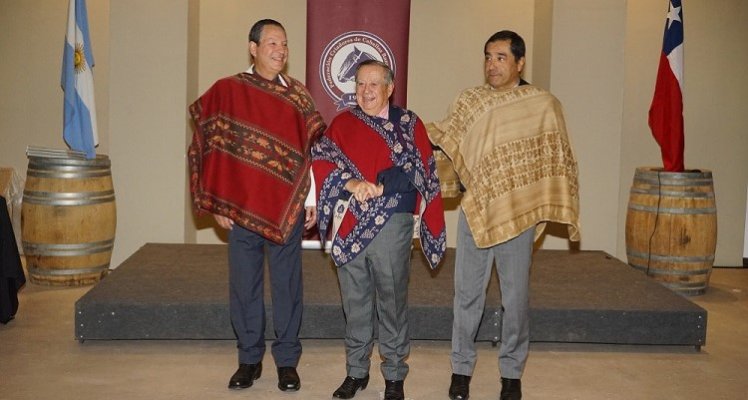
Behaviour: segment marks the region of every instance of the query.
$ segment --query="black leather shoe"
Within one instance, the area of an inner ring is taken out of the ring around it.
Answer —
[[[521,389],[521,383],[520,379],[511,379],[501,377],[501,384],[502,386],[500,394],[500,400],[521,400],[522,396]]]
[[[404,381],[400,380],[385,380],[385,385],[384,400],[404,400],[404,394],[403,385]]]
[[[278,388],[283,391],[295,391],[299,390],[300,386],[300,379],[295,367],[278,367]]]
[[[461,375],[453,373],[451,377],[451,382],[449,390],[449,398],[452,400],[467,400],[469,397],[469,384],[472,376]]]
[[[335,398],[344,399],[349,399],[353,398],[358,390],[363,390],[367,387],[369,380],[369,374],[363,378],[356,378],[349,376],[346,377],[344,381],[337,390],[336,389],[332,396]]]
[[[253,381],[260,378],[262,370],[262,362],[255,364],[239,364],[239,367],[230,379],[228,386],[231,389],[242,389],[252,387]]]

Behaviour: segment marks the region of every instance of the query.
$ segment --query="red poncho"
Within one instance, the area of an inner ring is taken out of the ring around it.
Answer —
[[[305,87],[293,78],[283,76],[288,86],[267,80],[256,74],[241,73],[218,81],[189,108],[195,127],[193,139],[188,151],[190,174],[190,188],[196,209],[228,217],[241,226],[277,243],[285,242],[300,214],[309,188],[310,148],[313,139],[323,132],[325,125]]]
[[[415,211],[421,221],[419,235],[422,249],[431,267],[436,268],[446,249],[446,238],[442,200],[433,154],[424,126],[414,113],[397,107],[391,107],[389,120],[367,116],[358,108],[339,114],[333,121],[324,136],[316,142],[312,150],[314,160],[313,169],[318,191],[318,227],[323,238],[326,234],[336,202],[350,195],[343,188],[350,178],[376,182],[378,173],[393,166],[402,167],[409,180],[418,192]],[[351,196],[348,209],[340,224],[340,228],[332,238],[332,258],[339,267],[357,256],[379,232],[392,215],[400,199],[398,193],[374,198],[361,203]]]

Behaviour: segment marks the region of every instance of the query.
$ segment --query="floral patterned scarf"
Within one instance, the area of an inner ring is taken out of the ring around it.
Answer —
[[[345,184],[351,178],[375,182],[378,173],[382,170],[394,166],[400,167],[417,191],[416,213],[420,218],[418,229],[422,249],[431,267],[435,268],[441,259],[446,248],[446,238],[443,209],[439,181],[435,172],[435,162],[424,126],[414,113],[398,107],[390,107],[389,119],[368,116],[359,107],[343,113],[335,119],[326,133],[312,148],[313,168],[319,192],[318,211],[318,225],[322,239],[326,238],[334,210],[339,200],[350,200],[340,228],[332,238],[332,257],[336,265],[340,266],[350,261],[360,254],[379,232],[392,215],[402,199],[402,194],[395,193],[374,198],[364,202],[359,202],[343,189]]]

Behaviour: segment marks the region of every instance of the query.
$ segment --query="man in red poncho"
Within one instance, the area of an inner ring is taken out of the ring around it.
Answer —
[[[435,268],[443,256],[446,246],[443,206],[434,158],[424,125],[413,112],[389,104],[389,98],[394,89],[393,72],[385,63],[369,59],[359,64],[356,74],[356,99],[358,107],[338,114],[325,134],[312,148],[315,180],[319,189],[318,222],[321,237],[325,238],[334,213],[343,216],[332,235],[331,255],[336,264],[346,322],[345,336],[347,375],[343,383],[333,394],[334,398],[349,399],[368,384],[374,329],[373,322],[378,316],[379,352],[384,359],[381,368],[385,381],[384,400],[404,399],[403,383],[408,371],[409,340],[407,314],[407,292],[415,214],[420,217],[419,238],[424,254],[431,267]]]
[[[275,20],[261,20],[254,24],[249,33],[249,48],[254,64],[245,72],[219,80],[189,108],[196,127],[193,140],[189,149],[190,187],[196,209],[212,213],[221,228],[229,229],[229,275],[231,320],[237,339],[239,367],[227,386],[232,389],[248,388],[261,374],[265,343],[265,314],[263,288],[264,259],[267,246],[272,294],[273,322],[276,338],[272,346],[272,354],[278,371],[278,387],[285,392],[300,389],[300,380],[296,370],[302,347],[298,338],[302,309],[301,240],[303,228],[314,226],[316,216],[312,192],[305,211],[305,200],[310,192],[310,145],[324,129],[324,124],[306,88],[298,81],[282,73],[287,61],[288,51],[285,29]]]

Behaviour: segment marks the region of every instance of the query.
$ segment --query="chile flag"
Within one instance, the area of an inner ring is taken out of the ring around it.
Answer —
[[[653,135],[660,147],[665,171],[680,172],[684,170],[684,137],[683,104],[682,96],[683,90],[683,14],[681,0],[670,0],[665,27],[662,52],[660,58],[654,95],[649,112],[649,125]]]

